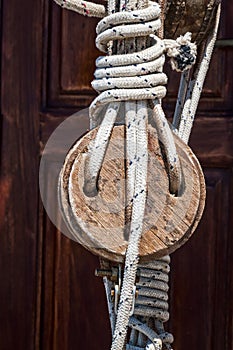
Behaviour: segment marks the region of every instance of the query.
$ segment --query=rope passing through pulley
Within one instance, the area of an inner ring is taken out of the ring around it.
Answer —
[[[173,341],[172,335],[165,332],[163,325],[169,318],[168,307],[168,292],[169,254],[186,242],[192,234],[201,218],[205,200],[205,185],[202,170],[196,157],[187,144],[216,38],[220,14],[219,1],[210,1],[208,9],[203,12],[203,21],[201,29],[206,28],[203,37],[195,31],[196,41],[199,47],[192,41],[192,26],[184,26],[188,30],[182,33],[176,38],[171,37],[172,31],[167,24],[179,17],[177,11],[178,1],[155,2],[144,0],[115,1],[109,0],[107,12],[104,6],[80,0],[54,0],[62,6],[82,14],[102,18],[97,26],[96,47],[107,55],[97,58],[96,64],[95,79],[91,84],[98,94],[89,108],[91,131],[78,140],[67,155],[59,177],[58,196],[60,207],[65,221],[74,239],[101,258],[101,272],[96,273],[104,279],[113,336],[111,350],[170,349]],[[167,75],[162,71],[166,55],[170,58],[172,68],[181,73],[181,79],[172,126],[168,122],[162,107],[162,100],[166,94]],[[164,31],[171,34],[166,38],[160,37]],[[186,5],[188,10],[190,1],[186,0]],[[128,326],[131,330],[127,339]],[[169,13],[173,14],[173,19],[169,18]]]

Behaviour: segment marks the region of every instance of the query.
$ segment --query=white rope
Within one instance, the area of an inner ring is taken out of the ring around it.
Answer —
[[[132,328],[129,342],[127,345],[126,349],[132,350],[143,349],[150,349],[154,350],[155,347],[149,347],[148,339],[151,341],[156,339],[160,341],[167,349],[171,349],[171,345],[173,341],[173,336],[169,333],[165,332],[163,323],[167,321],[169,317],[168,311],[168,280],[169,280],[168,276],[170,269],[169,262],[170,264],[170,256],[166,256],[162,258],[145,264],[139,264],[138,269],[140,276],[139,280],[136,285],[138,292],[138,296],[135,303],[134,316],[129,319],[129,327]],[[140,333],[143,333],[146,337],[146,342],[148,347],[144,346],[142,340],[140,349],[136,344],[140,343],[138,339]],[[109,311],[114,309],[114,307],[111,298],[107,298]],[[137,319],[138,316],[141,320]]]
[[[95,73],[96,80],[91,84],[98,91],[104,91],[90,104],[90,115],[91,127],[95,127],[99,124],[98,117],[103,106],[108,103],[117,101],[138,100],[147,100],[162,99],[166,94],[166,89],[163,85],[167,82],[166,76],[162,73],[159,75],[153,75],[154,72],[159,72],[164,62],[163,53],[168,51],[170,56],[172,56],[173,67],[178,70],[186,63],[186,67],[189,68],[190,64],[195,62],[195,56],[196,52],[193,48],[192,44],[188,55],[184,52],[180,52],[177,48],[179,45],[184,46],[183,42],[186,42],[186,46],[190,45],[190,35],[179,38],[176,41],[168,40],[163,41],[153,34],[154,32],[153,27],[149,28],[149,26],[143,25],[144,31],[141,28],[139,32],[137,28],[140,24],[134,25],[127,24],[123,28],[129,32],[135,37],[144,36],[150,34],[150,46],[141,51],[123,55],[118,55],[99,57],[96,61],[97,69]],[[97,35],[97,40],[98,48],[104,52],[107,50],[107,43],[99,41]],[[109,40],[113,40],[116,36],[108,37]],[[114,33],[115,27],[113,27],[110,33]],[[124,36],[121,37],[120,32],[118,32],[118,37],[124,38]],[[134,89],[135,83],[138,88]],[[114,19],[115,14],[111,16]],[[126,82],[125,75],[128,78]],[[146,13],[143,17],[145,19]],[[140,71],[140,78],[138,75]]]
[[[158,137],[164,146],[166,156],[166,160],[168,164],[168,168],[170,183],[170,193],[177,194],[179,190],[181,181],[181,168],[179,158],[177,155],[176,147],[175,144],[173,134],[164,113],[160,103],[158,100],[154,100],[153,103],[154,107],[153,108],[153,114],[152,114],[158,134]]]
[[[131,220],[129,242],[126,254],[125,263],[124,275],[118,311],[116,324],[111,350],[120,350],[123,348],[127,331],[130,312],[132,308],[133,298],[132,290],[135,283],[137,269],[139,250],[139,246],[142,230],[146,197],[147,173],[147,164],[148,160],[147,149],[147,118],[145,118],[147,110],[144,102],[138,102],[137,111],[138,126],[137,133],[137,155],[140,160],[138,160],[135,173],[135,186],[133,199],[132,216]]]
[[[170,256],[166,256],[158,260],[143,265],[139,264],[138,269],[140,273],[140,278],[137,284],[138,296],[136,300],[134,311],[134,316],[143,317],[140,321],[140,326],[147,330],[147,334],[140,329],[140,332],[146,335],[147,339],[152,340],[150,333],[148,333],[148,324],[150,329],[153,328],[156,335],[156,339],[160,339],[162,344],[168,349],[171,349],[171,345],[173,341],[173,336],[170,334],[164,331],[163,323],[167,321],[169,317],[168,308],[168,276],[170,269],[169,265],[170,261]],[[130,342],[131,349],[134,350],[134,343]],[[130,327],[132,327],[132,318],[130,321]],[[154,318],[154,324],[150,324]],[[155,346],[150,348],[154,350]]]
[[[160,140],[164,145],[170,183],[170,191],[175,194],[179,189],[181,174],[179,161],[172,133],[161,106],[161,99],[165,96],[167,77],[163,72],[164,56],[165,51],[170,57],[173,69],[183,72],[178,95],[178,100],[173,121],[173,127],[178,129],[179,136],[187,143],[190,134],[193,121],[216,38],[220,12],[220,4],[218,9],[215,28],[208,40],[201,64],[198,68],[196,78],[188,83],[190,68],[195,63],[196,53],[196,46],[191,43],[191,34],[187,33],[176,40],[162,40],[154,34],[161,26],[159,4],[150,2],[150,6],[143,9],[147,2],[130,0],[127,5],[125,0],[120,1],[120,12],[116,13],[116,0],[108,0],[108,16],[101,20],[97,27],[96,46],[103,52],[114,53],[114,41],[118,40],[118,54],[101,57],[97,59],[96,64],[95,80],[92,85],[100,94],[92,103],[90,107],[90,117],[91,127],[99,126],[96,138],[90,146],[85,167],[86,175],[85,190],[88,195],[96,195],[98,176],[102,165],[113,127],[121,109],[120,102],[125,101],[125,108],[127,175],[127,206],[132,212],[129,233],[129,242],[125,259],[124,275],[118,308],[117,317],[113,314],[114,307],[111,297],[112,282],[104,279],[112,331],[113,335],[111,350],[123,350],[129,325],[132,329],[129,342],[126,346],[126,350],[162,350],[163,345],[166,349],[171,349],[172,335],[164,331],[163,323],[169,319],[168,306],[168,288],[169,256],[147,264],[139,265],[139,247],[142,231],[147,189],[148,137],[147,127],[148,119],[148,99],[153,105],[153,119]],[[107,14],[104,6],[78,0],[54,0],[59,4],[64,7],[89,16],[103,17]],[[134,316],[130,317],[134,297],[133,293],[138,266],[141,272],[140,279],[137,285],[139,294],[134,307]],[[139,5],[140,10],[135,10],[135,4]]]
[[[195,79],[190,81],[189,89],[191,93],[186,100],[184,106],[181,118],[179,129],[179,135],[182,140],[187,143],[189,139],[193,123],[198,105],[203,87],[206,75],[209,68],[210,61],[216,41],[219,23],[221,10],[221,3],[218,6],[216,18],[215,25],[208,38],[206,44],[203,54],[200,66],[199,65],[197,73]]]
[[[122,24],[133,23],[140,23],[140,24],[152,21],[156,18],[156,22],[159,21],[160,9],[160,8],[157,3],[155,3],[151,2],[150,6],[146,8],[138,10],[136,10],[128,12],[119,12],[112,15],[111,14],[98,23],[96,29],[97,34],[103,33],[106,30],[111,28],[114,23],[114,26]],[[97,43],[99,40],[98,38]]]
[[[164,144],[168,165],[171,191],[177,192],[180,184],[180,165],[172,133],[166,119],[159,101],[166,93],[165,85],[167,81],[166,75],[162,72],[164,60],[163,54],[166,50],[173,59],[173,66],[180,70],[180,65],[189,65],[195,61],[195,51],[192,45],[187,55],[178,49],[190,43],[190,34],[175,41],[168,40],[163,41],[153,34],[160,27],[159,15],[158,3],[151,6],[151,11],[143,11],[139,18],[139,12],[133,11],[129,14],[121,13],[114,14],[101,21],[97,28],[96,46],[105,53],[108,49],[108,43],[118,39],[141,38],[142,43],[144,36],[150,36],[149,48],[138,47],[142,51],[131,53],[102,57],[96,60],[97,69],[95,73],[96,80],[91,84],[100,94],[93,102],[90,107],[91,128],[101,123],[95,139],[89,150],[85,171],[87,193],[95,193],[98,177],[112,130],[119,108],[116,101],[139,101],[137,102],[125,102],[126,146],[126,157],[128,162],[127,173],[127,207],[132,205],[132,214],[129,233],[129,242],[126,254],[124,275],[111,350],[122,350],[124,345],[134,296],[132,292],[134,287],[138,263],[139,245],[141,237],[146,199],[147,173],[147,163],[148,159],[147,148],[147,112],[148,106],[146,100],[154,100],[153,116],[160,139]],[[147,300],[148,296],[140,296],[140,304],[135,305],[135,311],[139,316],[154,317],[162,323],[169,318],[167,302],[159,299],[149,308]],[[167,282],[157,281],[153,297],[161,295],[162,291],[167,288]],[[147,333],[147,338],[151,340],[147,345],[148,349],[152,347],[156,349],[163,343],[157,336],[156,340]],[[150,329],[145,323],[140,332],[132,335],[138,345],[143,345],[142,329]],[[108,102],[108,108],[104,114],[101,122],[100,113]],[[169,344],[170,338],[163,333],[163,341]],[[140,75],[136,74],[140,69]]]
[[[96,186],[98,177],[104,158],[104,157],[109,141],[113,126],[115,122],[120,105],[119,103],[112,104],[109,105],[104,118],[96,136],[94,144],[89,146],[89,157],[87,157],[85,167],[86,171],[86,175],[84,188],[87,195],[95,195],[97,190]]]
[[[103,18],[106,14],[106,10],[104,6],[87,1],[81,0],[54,0],[55,2],[63,8],[74,11],[80,14],[85,16]]]
[[[100,94],[92,103],[90,107],[90,112],[91,128],[96,126],[101,122],[100,115],[104,115],[94,144],[90,147],[86,170],[86,188],[88,187],[87,193],[95,193],[97,181],[104,155],[106,151],[113,126],[116,120],[116,111],[119,107],[116,101],[149,100],[155,101],[154,112],[154,117],[160,139],[164,144],[167,157],[171,193],[177,193],[180,182],[180,166],[174,143],[173,136],[161,107],[159,107],[157,101],[165,96],[167,89],[163,86],[167,81],[166,75],[162,73],[164,60],[163,54],[166,50],[170,52],[170,56],[174,55],[173,60],[180,57],[180,53],[178,49],[179,45],[183,46],[190,43],[190,35],[185,36],[174,41],[169,40],[163,41],[153,34],[154,30],[151,26],[150,41],[151,47],[144,49],[139,52],[100,57],[96,62],[97,68],[95,74],[96,80],[93,81],[92,85]],[[128,23],[123,28],[128,34],[132,30],[131,36],[138,37],[137,25],[144,26],[144,35],[148,34],[149,25],[144,21],[153,19],[153,23],[157,23],[159,19],[153,16],[159,16],[160,11],[157,2],[149,7],[150,10],[144,9],[139,17],[139,11],[133,11],[129,14],[123,13],[117,13],[103,19],[99,24],[97,30],[98,35],[102,35],[103,31],[111,27],[111,36],[107,36],[109,41],[114,40],[115,20],[119,24],[126,18]],[[132,106],[126,103],[125,107],[127,132],[134,134],[128,143],[128,155],[135,143],[135,131],[133,131],[135,118]],[[107,51],[107,40],[104,41],[97,36],[97,42],[101,50]],[[132,151],[130,161],[132,165],[129,171],[133,173],[135,152]],[[109,103],[107,113],[101,113],[104,106]],[[130,21],[135,22],[135,19],[141,23],[131,26]],[[192,53],[195,61],[195,51],[192,44]],[[121,36],[121,32],[118,27],[118,36]],[[187,62],[187,56],[184,57]]]
[[[126,254],[124,275],[119,305],[111,350],[121,350],[124,346],[133,300],[132,290],[135,283],[138,262],[139,246],[142,230],[146,197],[147,173],[147,103],[142,100],[154,100],[153,114],[156,127],[161,140],[164,144],[168,165],[171,191],[177,192],[180,184],[180,166],[172,134],[159,101],[167,93],[164,85],[167,81],[166,75],[162,73],[164,60],[163,54],[167,50],[174,61],[173,66],[179,68],[179,63],[183,64],[182,53],[178,48],[190,42],[190,35],[178,39],[180,43],[171,40],[163,41],[153,34],[159,28],[160,22],[158,18],[154,17],[159,15],[159,9],[158,4],[154,4],[150,10],[143,11],[140,18],[138,11],[133,11],[129,14],[121,13],[114,14],[101,21],[97,28],[97,35],[96,43],[98,48],[104,52],[108,51],[108,43],[118,39],[128,39],[132,37],[144,37],[150,35],[150,43],[151,47],[142,49],[138,52],[102,57],[96,60],[97,69],[95,73],[96,80],[91,84],[100,94],[93,102],[90,107],[91,128],[101,123],[94,143],[89,150],[89,156],[85,167],[86,187],[90,193],[95,191],[99,173],[119,107],[115,101],[139,101],[125,103],[126,145],[126,156],[128,161],[127,176],[127,205],[132,205],[132,214],[130,226],[129,242]],[[135,311],[139,316],[154,317],[162,323],[169,318],[167,302],[159,299],[150,308],[145,295],[139,298],[141,304],[135,305]],[[152,297],[158,297],[167,286],[167,282],[156,281],[156,288]],[[141,333],[132,335],[138,345],[143,344],[143,339]],[[158,348],[158,344],[147,334],[150,343],[147,348]],[[100,112],[108,102],[108,107],[100,123]],[[193,53],[191,63],[195,61],[195,51],[192,45],[189,54]],[[162,341],[169,343],[172,337],[164,336]],[[189,68],[190,60],[185,53],[184,59]],[[161,346],[162,340],[156,338]],[[145,22],[148,15],[149,23]],[[123,25],[125,19],[127,24]]]

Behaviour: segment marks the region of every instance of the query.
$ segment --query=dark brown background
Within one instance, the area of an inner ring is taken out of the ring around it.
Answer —
[[[101,281],[94,277],[93,272],[98,263],[97,259],[78,245],[59,234],[44,212],[40,201],[38,189],[38,174],[39,156],[49,136],[59,123],[74,112],[88,106],[94,95],[90,87],[94,68],[94,60],[98,54],[94,46],[96,20],[88,19],[61,9],[50,0],[1,0],[2,51],[1,64],[1,133],[0,260],[0,350],[30,350],[34,349],[53,350],[73,350],[80,349],[109,350],[110,336],[103,287]],[[192,240],[172,256],[171,293],[170,304],[171,318],[169,326],[175,335],[174,350],[232,350],[232,343],[232,238],[232,174],[233,142],[232,136],[233,106],[233,69],[233,47],[227,46],[216,48],[191,140],[191,144],[200,160],[205,172],[207,185],[207,205],[201,225]],[[220,39],[233,39],[233,2],[225,0],[221,24]],[[176,76],[169,72],[170,82],[166,108],[168,113],[173,108],[176,88]],[[87,128],[89,122],[81,119],[77,129],[77,136]],[[50,178],[48,184],[54,181]]]

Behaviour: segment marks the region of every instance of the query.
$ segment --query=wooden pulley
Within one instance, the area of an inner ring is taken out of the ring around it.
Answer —
[[[122,125],[114,127],[97,183],[98,193],[94,196],[88,196],[85,192],[85,163],[90,142],[95,139],[97,129],[93,129],[80,139],[72,148],[67,155],[59,180],[59,200],[62,213],[74,239],[80,243],[95,254],[115,262],[123,262],[128,243],[127,228],[130,224],[126,219],[126,209],[127,205],[125,193],[126,169],[124,142],[126,128]],[[161,257],[174,251],[189,239],[201,218],[204,207],[205,197],[205,183],[202,171],[198,161],[191,149],[176,136],[174,138],[182,169],[182,179],[179,191],[176,196],[169,193],[169,181],[161,145],[159,143],[156,130],[149,124],[148,133],[148,167],[147,196],[143,230],[140,246],[140,259],[146,261]]]
[[[192,32],[192,41],[199,45],[208,35],[209,31],[213,28],[216,16],[217,7],[221,0],[182,0],[184,1],[176,0],[168,0],[166,9],[164,15],[165,19],[164,24],[164,30],[165,38],[175,39],[181,35],[183,35],[187,32]]]

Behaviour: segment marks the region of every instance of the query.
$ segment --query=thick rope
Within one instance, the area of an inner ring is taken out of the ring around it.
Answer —
[[[122,350],[124,346],[128,327],[131,327],[130,341],[126,346],[126,350],[137,350],[141,349],[154,350],[171,349],[172,335],[164,331],[163,323],[167,321],[169,317],[167,300],[169,263],[170,258],[166,257],[148,264],[139,265],[139,246],[142,230],[146,198],[147,172],[147,164],[148,160],[147,147],[148,100],[153,104],[153,117],[159,138],[164,146],[169,170],[170,190],[173,194],[178,192],[181,176],[180,165],[171,130],[161,107],[161,100],[165,95],[167,78],[163,71],[164,53],[171,57],[172,67],[178,71],[183,72],[178,96],[178,101],[174,115],[173,126],[184,141],[188,142],[201,91],[216,38],[220,12],[220,4],[218,9],[215,28],[208,39],[202,61],[195,74],[195,78],[189,81],[189,70],[195,61],[196,53],[196,47],[191,42],[191,34],[187,33],[176,40],[162,40],[154,34],[160,27],[160,9],[157,3],[150,3],[149,8],[146,1],[130,0],[127,6],[125,0],[120,1],[120,12],[116,13],[116,0],[108,0],[108,16],[103,19],[97,27],[97,34],[96,45],[103,52],[115,53],[114,41],[118,40],[117,48],[119,54],[101,57],[96,62],[95,80],[91,85],[100,93],[90,106],[91,127],[100,126],[95,140],[90,146],[86,164],[86,192],[90,195],[95,195],[98,178],[113,127],[121,107],[119,101],[125,101],[125,114],[127,154],[128,167],[127,172],[127,198],[132,210],[129,234],[129,242],[126,254],[124,275],[117,315],[114,314],[114,307],[111,296],[112,283],[106,278],[104,279],[113,336],[111,350]],[[105,7],[90,2],[73,0],[54,0],[62,6],[88,16],[104,17],[106,13]],[[141,273],[139,282],[137,283],[138,297],[134,306],[134,316],[130,317],[134,296],[133,292],[138,267]],[[135,10],[135,4],[139,5],[140,10]],[[121,12],[129,9],[130,5],[132,11]]]
[[[171,191],[178,192],[180,181],[180,166],[172,134],[158,99],[164,97],[166,90],[163,85],[167,82],[166,74],[162,73],[164,60],[163,55],[166,50],[173,59],[173,66],[178,70],[186,68],[195,61],[195,48],[190,43],[190,34],[180,38],[176,41],[159,39],[154,33],[160,26],[159,16],[160,12],[158,4],[153,4],[149,10],[133,11],[128,14],[124,13],[121,18],[121,13],[114,14],[101,21],[98,26],[96,43],[98,48],[104,52],[108,51],[108,43],[114,40],[122,40],[139,37],[141,41],[145,37],[150,35],[150,43],[151,47],[147,48],[140,47],[141,51],[132,53],[104,57],[97,60],[97,70],[95,74],[98,78],[91,84],[100,94],[90,106],[91,126],[95,126],[100,123],[99,116],[105,105],[109,104],[99,128],[95,142],[90,148],[85,170],[86,186],[86,193],[95,194],[97,181],[111,133],[119,110],[119,105],[116,101],[138,100],[138,102],[125,102],[127,158],[128,162],[127,177],[127,196],[128,200],[127,207],[131,202],[132,210],[128,248],[126,253],[124,275],[113,338],[111,350],[121,350],[124,345],[134,296],[132,292],[136,276],[138,262],[139,246],[142,230],[146,197],[147,175],[147,103],[141,100],[154,100],[153,115],[156,127],[166,149]],[[145,317],[155,317],[160,323],[168,318],[168,312],[155,309],[148,309],[148,305],[139,305],[137,312]],[[167,308],[166,302],[159,300],[152,306]],[[138,334],[137,345],[143,344],[143,337]],[[153,343],[148,334],[152,347],[158,348],[158,343]],[[127,80],[121,76],[122,71],[127,76]],[[139,301],[146,303],[145,298],[141,297]],[[140,67],[140,75],[135,73]],[[169,343],[165,335],[163,341]],[[156,338],[158,342],[162,344],[161,339]],[[154,60],[157,64],[150,64]],[[188,50],[184,51],[184,45]],[[144,328],[148,328],[145,322]],[[165,287],[163,282],[159,282]]]
[[[173,336],[170,334],[164,331],[163,323],[168,321],[169,317],[168,308],[168,283],[169,279],[168,276],[170,269],[169,265],[170,261],[170,256],[166,256],[156,261],[141,265],[139,263],[140,278],[138,284],[137,282],[138,297],[136,300],[134,311],[134,316],[138,316],[139,318],[143,316],[144,320],[143,324],[150,324],[151,319],[153,321],[152,327],[157,334],[157,339],[161,340],[163,345],[168,349],[171,349],[170,345],[173,341]],[[147,335],[147,338],[151,339]]]
[[[178,133],[180,137],[184,142],[188,143],[191,132],[192,127],[200,98],[207,72],[209,68],[210,60],[211,59],[217,36],[221,11],[221,5],[219,3],[216,16],[215,25],[209,36],[205,45],[205,48],[201,58],[201,62],[197,69],[195,73],[194,79],[190,81],[187,89],[188,93],[183,107],[181,118],[178,130]],[[177,127],[177,120],[176,122],[175,122]],[[175,120],[177,117],[175,115]]]
[[[140,136],[137,132],[137,154],[140,159],[137,163],[135,174],[135,183],[130,230],[129,242],[126,254],[124,274],[118,311],[116,324],[111,349],[114,350],[120,350],[123,348],[127,332],[129,317],[132,308],[133,300],[133,294],[132,292],[136,277],[137,267],[139,259],[139,246],[142,230],[146,197],[147,173],[147,130],[144,116],[146,109],[143,102],[139,102],[139,106],[137,106],[137,117],[140,128]]]
[[[139,281],[136,285],[138,292],[138,296],[136,299],[134,310],[134,316],[129,319],[129,327],[132,329],[129,343],[127,345],[126,349],[130,350],[145,349],[161,349],[162,343],[167,349],[171,349],[171,345],[173,341],[173,336],[165,331],[164,328],[163,323],[167,321],[169,317],[168,308],[168,283],[169,279],[168,276],[170,269],[169,265],[170,261],[170,256],[166,256],[160,259],[143,265],[139,264],[138,268],[140,275]],[[114,312],[113,314],[114,306],[111,297],[107,297],[110,314],[110,319],[114,319]],[[145,337],[140,339],[140,333],[144,333]],[[115,330],[114,320],[112,324],[112,330]],[[104,283],[109,285],[110,281],[107,282],[105,278]],[[107,293],[107,295],[110,295],[110,287]],[[151,346],[151,341],[154,346]]]
[[[79,0],[54,0],[55,2],[63,8],[74,11],[80,14],[85,16],[103,18],[106,14],[106,10],[104,6],[87,1]]]
[[[128,13],[119,13],[114,14],[103,19],[99,24],[97,28],[98,37],[96,41],[99,49],[106,51],[108,42],[118,38],[129,38],[129,34],[124,35],[131,32],[131,37],[140,37],[150,34],[150,47],[144,49],[139,52],[109,56],[99,57],[96,62],[97,68],[95,74],[96,80],[93,81],[92,85],[100,94],[92,103],[90,107],[90,112],[91,128],[97,126],[101,121],[100,116],[103,115],[102,121],[95,142],[91,145],[86,166],[86,194],[96,193],[96,184],[110,137],[119,109],[119,104],[115,101],[148,100],[155,101],[154,111],[153,116],[156,121],[157,129],[160,139],[164,145],[167,158],[170,183],[170,189],[172,193],[177,193],[180,183],[181,175],[179,160],[175,147],[173,136],[163,112],[161,106],[159,108],[157,101],[165,96],[166,92],[165,85],[167,81],[166,75],[162,73],[164,61],[164,52],[168,52],[169,56],[173,57],[173,64],[176,69],[180,69],[181,62],[185,63],[187,68],[194,62],[196,53],[195,49],[191,43],[189,34],[175,41],[169,40],[161,40],[153,34],[156,27],[159,28],[160,24],[159,16],[160,12],[158,4],[154,3],[149,8]],[[134,137],[132,136],[129,147],[134,147],[135,143],[135,133],[133,125],[135,119],[132,110],[132,104],[126,104],[125,108],[127,132],[134,133]],[[185,47],[190,48],[188,54],[179,51],[179,47]],[[125,20],[128,24],[124,26],[115,27],[115,17],[117,24],[121,24]],[[131,157],[132,168],[135,166],[134,157]],[[103,113],[103,106],[108,105],[107,111]],[[100,36],[104,34],[103,30],[108,31],[108,35]],[[135,25],[135,18],[139,23]],[[140,31],[136,28],[140,25]],[[131,26],[130,21],[134,22]]]

